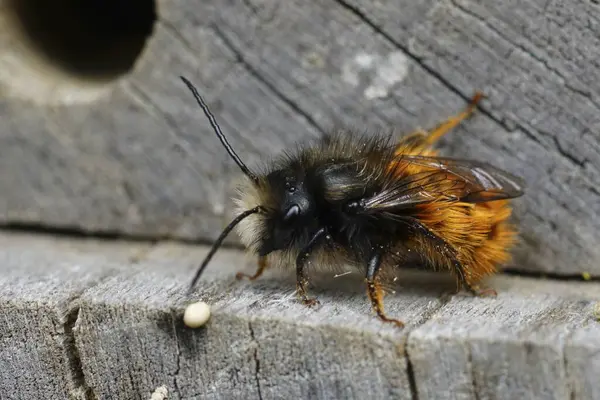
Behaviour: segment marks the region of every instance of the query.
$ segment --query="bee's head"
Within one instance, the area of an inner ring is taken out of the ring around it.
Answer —
[[[263,224],[259,242],[256,249],[259,255],[263,256],[275,251],[291,246],[305,236],[308,227],[315,223],[315,204],[314,199],[308,188],[307,178],[302,168],[289,167],[271,172],[264,178],[264,193],[268,198],[264,204]]]
[[[264,210],[242,222],[237,229],[243,243],[261,256],[266,255],[274,251],[285,249],[303,240],[312,225],[316,223],[315,200],[309,189],[310,185],[302,168],[288,166],[271,172],[260,177],[258,185],[246,184],[240,189],[237,203],[239,211],[259,205]]]

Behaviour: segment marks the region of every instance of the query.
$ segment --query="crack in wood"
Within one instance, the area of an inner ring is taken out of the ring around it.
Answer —
[[[147,242],[153,245],[157,245],[161,242],[175,242],[183,244],[189,244],[211,246],[213,241],[204,239],[189,240],[178,237],[149,235],[145,236],[126,234],[114,231],[90,231],[74,226],[62,226],[47,225],[40,223],[34,223],[10,222],[0,224],[0,232],[5,232],[26,233],[44,236],[48,235],[67,238],[90,238],[100,239],[108,241],[127,241],[135,243],[143,242]],[[561,281],[600,281],[600,276],[592,275],[588,277],[581,273],[570,274],[539,271],[535,271],[528,269],[519,268],[515,266],[510,266],[502,269],[502,273],[507,275],[528,277]],[[244,250],[242,245],[235,243],[226,243],[221,246],[225,249]],[[539,220],[542,223],[546,223],[550,229],[554,229],[549,221]]]
[[[418,388],[413,366],[408,349],[407,350],[408,342],[408,335],[405,344],[405,349],[404,353],[405,353],[407,367],[406,368],[412,400],[419,400]]]
[[[69,371],[75,387],[75,391],[81,391],[86,400],[95,400],[96,397],[91,387],[87,384],[79,351],[74,334],[73,329],[80,316],[81,308],[77,304],[78,296],[71,301],[71,306],[66,315],[63,324],[65,339],[64,338],[65,351],[69,364]]]
[[[258,355],[258,350],[259,344],[256,338],[254,330],[252,325],[252,321],[248,320],[248,326],[251,338],[255,347],[253,351],[253,357],[255,364],[254,378],[256,383],[257,393],[259,400],[263,400],[263,399],[259,377],[260,371],[260,361]]]
[[[473,363],[473,353],[472,349],[470,345],[467,345],[467,361],[468,363],[471,376],[471,383],[473,391],[474,398],[475,400],[479,400],[481,398],[480,393],[480,389],[478,385],[475,373],[475,369]]]
[[[576,400],[576,392],[571,381],[567,356],[567,348],[570,338],[573,334],[573,331],[569,331],[563,341],[562,352],[563,359],[562,360],[562,366],[564,370],[565,378],[566,383],[569,397],[569,400]]]
[[[260,74],[261,73],[247,61],[243,54],[217,25],[213,25],[213,30],[217,36],[222,42],[234,55],[239,63],[246,69],[248,73],[261,83],[273,94],[293,111],[304,119],[318,132],[323,135],[327,132],[316,122],[316,121],[297,104],[292,100],[286,96],[273,84]]]
[[[176,366],[175,370],[172,375],[173,375],[173,383],[175,390],[177,394],[181,395],[178,381],[181,368],[181,346],[179,341],[179,337],[177,333],[177,322],[178,316],[172,312],[171,314],[172,326],[176,349]]]
[[[544,279],[559,281],[581,281],[600,282],[600,276],[589,275],[589,276],[584,273],[568,274],[537,271],[529,270],[516,267],[505,267],[502,271],[503,274],[513,276],[517,276],[533,278]]]
[[[152,243],[162,240],[171,240],[170,236],[158,236],[154,234],[142,235],[127,234],[119,231],[109,230],[93,230],[87,229],[74,225],[52,225],[41,222],[4,221],[0,223],[0,231],[41,235],[47,235],[66,238],[93,238],[111,241],[147,242]],[[176,239],[182,243],[197,243],[202,244],[209,243],[202,241],[189,241]]]
[[[453,296],[449,294],[442,294],[439,298],[439,304],[432,309],[423,313],[422,318],[409,328],[408,332],[407,332],[403,347],[403,352],[406,359],[406,372],[408,379],[412,400],[419,400],[419,395],[417,381],[409,348],[409,343],[411,338],[411,334],[418,328],[428,322],[450,302]]]

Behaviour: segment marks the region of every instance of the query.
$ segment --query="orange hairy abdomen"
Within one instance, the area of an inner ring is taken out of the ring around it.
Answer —
[[[456,252],[458,260],[462,265],[467,283],[473,286],[484,277],[496,273],[501,264],[509,262],[511,258],[510,250],[516,240],[516,232],[509,221],[512,211],[508,200],[499,200],[477,203],[468,203],[457,201],[450,201],[446,198],[441,197],[435,201],[415,206],[417,212],[415,216],[422,224],[452,247]],[[404,177],[411,174],[417,174],[431,169],[415,164],[406,164],[399,169],[397,164],[403,162],[400,157],[396,162],[391,163],[389,168],[394,168]],[[407,154],[416,154],[428,156],[437,156],[437,151],[427,147],[408,148],[400,146],[396,151],[396,155]],[[437,264],[435,257],[431,256],[431,264]],[[453,179],[451,175],[447,179]]]
[[[457,202],[451,203],[435,203],[418,206],[417,218],[429,229],[444,240],[456,250],[458,259],[463,266],[468,284],[475,284],[484,277],[497,272],[498,266],[510,260],[510,249],[515,241],[516,232],[508,222],[512,210],[506,200],[495,201],[473,204]]]

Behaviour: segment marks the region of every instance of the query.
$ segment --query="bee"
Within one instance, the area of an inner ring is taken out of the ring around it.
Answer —
[[[396,140],[392,134],[366,135],[344,130],[334,131],[316,141],[285,152],[259,172],[252,171],[243,163],[230,145],[208,107],[191,82],[182,76],[227,152],[245,175],[236,199],[237,215],[219,236],[193,278],[190,290],[195,286],[203,271],[228,234],[235,228],[246,248],[258,257],[258,268],[253,275],[238,273],[237,278],[257,279],[270,267],[296,268],[296,292],[301,302],[311,307],[319,303],[307,293],[307,268],[332,269],[348,266],[364,274],[368,298],[378,318],[402,327],[404,322],[385,315],[382,286],[397,268],[413,264],[430,269],[451,271],[458,284],[474,295],[495,295],[495,291],[479,287],[482,279],[497,272],[500,265],[510,260],[510,250],[516,240],[516,229],[508,222],[512,211],[509,201],[525,193],[522,179],[484,162],[439,156],[433,145],[444,135],[473,114],[483,95],[477,91],[467,108],[428,131],[419,130]]]

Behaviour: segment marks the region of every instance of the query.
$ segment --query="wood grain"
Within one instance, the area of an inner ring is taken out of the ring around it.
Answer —
[[[404,331],[378,321],[370,312],[362,277],[351,274],[339,277],[311,274],[312,289],[323,305],[311,310],[295,300],[293,274],[272,270],[256,282],[235,281],[235,271],[252,269],[255,263],[234,250],[224,250],[215,259],[191,297],[186,296],[187,286],[206,248],[164,242],[151,247],[137,243],[86,241],[4,234],[0,236],[0,303],[2,352],[0,374],[2,399],[56,398],[105,399],[147,399],[164,385],[170,399],[274,399],[278,398],[419,399],[482,399],[495,398],[600,399],[599,375],[600,325],[593,311],[600,301],[599,283],[563,282],[500,276],[489,282],[500,293],[496,299],[474,298],[462,293],[453,295],[454,282],[446,276],[402,271],[386,300],[386,311],[408,323]],[[193,330],[182,325],[184,305],[200,299],[212,304],[212,316],[205,328]]]
[[[0,399],[67,399],[90,399],[90,389],[85,382],[73,330],[75,324],[80,316],[78,300],[84,290],[101,281],[126,260],[129,252],[138,245],[131,245],[125,248],[118,245],[110,246],[110,263],[98,250],[98,245],[94,242],[91,249],[96,250],[92,255],[86,254],[90,249],[89,243],[82,242],[74,245],[68,241],[47,239],[43,240],[20,236],[1,234],[0,239],[0,327]]]
[[[117,82],[110,93],[93,102],[58,106],[34,105],[0,88],[0,169],[11,172],[0,175],[0,222],[28,228],[69,229],[86,233],[106,233],[148,237],[213,240],[229,218],[229,198],[239,174],[237,167],[229,160],[178,76],[185,75],[198,85],[241,157],[253,167],[297,141],[313,137],[336,126],[348,126],[361,130],[394,129],[399,135],[419,127],[429,127],[462,108],[474,89],[482,89],[488,96],[478,114],[441,143],[445,154],[486,160],[524,177],[528,184],[527,194],[515,203],[522,240],[514,261],[516,269],[566,275],[588,273],[600,277],[600,250],[596,244],[600,223],[600,187],[599,81],[597,77],[599,7],[592,2],[563,5],[558,1],[529,0],[516,6],[506,1],[487,5],[471,0],[425,1],[382,1],[340,0],[325,2],[250,0],[242,2],[191,1],[184,3],[161,2],[155,30],[132,74]]]

